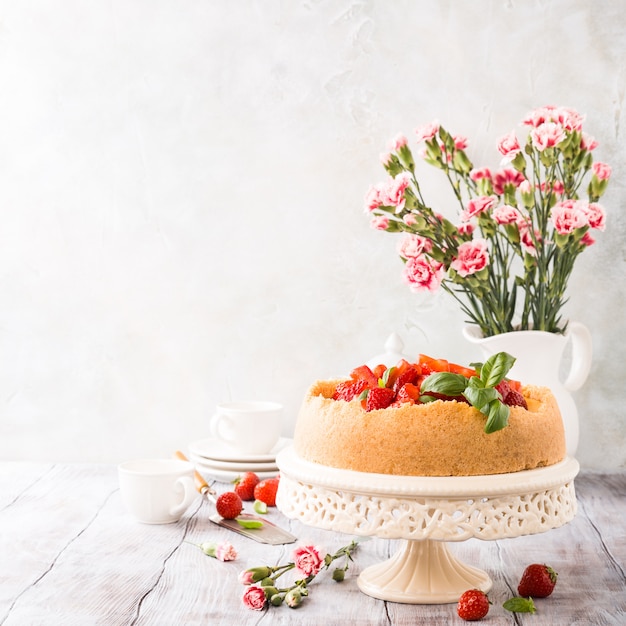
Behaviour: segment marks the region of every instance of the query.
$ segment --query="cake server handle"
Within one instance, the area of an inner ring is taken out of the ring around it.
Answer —
[[[215,504],[217,492],[209,486],[206,481],[198,471],[194,469],[194,477],[197,489],[205,498]],[[181,460],[189,462],[189,460],[182,451],[177,450],[175,453],[175,457]]]

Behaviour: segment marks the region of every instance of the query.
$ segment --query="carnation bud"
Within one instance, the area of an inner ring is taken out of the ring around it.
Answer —
[[[284,599],[285,604],[291,608],[295,608],[299,607],[302,602],[302,595],[300,590],[296,587],[296,588],[292,589],[285,594]]]
[[[249,584],[260,581],[270,576],[273,570],[269,567],[266,566],[262,567],[251,568],[246,570],[240,573],[239,578],[239,582],[242,582],[244,584]]]
[[[337,582],[341,582],[344,580],[345,576],[345,570],[341,568],[336,568],[338,569],[335,569],[332,575],[332,579]]]
[[[276,595],[271,596],[270,601],[273,607],[274,606],[279,606],[283,603],[284,597],[285,596],[279,593],[274,594]]]
[[[275,586],[267,585],[268,586],[263,586],[263,589],[265,593],[267,599],[271,601],[272,597],[273,597],[278,594],[279,594],[278,590]]]

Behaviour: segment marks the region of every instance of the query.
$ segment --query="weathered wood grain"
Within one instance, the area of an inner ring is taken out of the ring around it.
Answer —
[[[289,561],[293,546],[267,546],[230,532],[207,521],[211,506],[199,498],[177,524],[150,526],[137,523],[123,510],[114,466],[0,463],[0,626],[101,625],[112,626],[220,624],[297,624],[304,626],[330,624],[409,626],[414,624],[445,625],[459,622],[454,605],[409,605],[379,601],[360,592],[355,580],[362,569],[391,557],[400,546],[400,542],[374,539],[362,543],[343,583],[337,584],[327,576],[319,577],[310,587],[310,596],[296,612],[283,606],[260,612],[247,610],[240,601],[244,588],[236,579],[240,571],[248,567]],[[473,540],[449,546],[459,559],[488,571],[495,584],[489,595],[493,603],[487,623],[529,625],[625,625],[626,621],[626,472],[611,474],[584,473],[575,480],[579,505],[578,516],[567,526],[539,535],[489,542]],[[526,564],[537,561],[550,563],[559,573],[559,582],[552,597],[536,601],[538,612],[534,615],[513,615],[502,610],[501,603],[516,592],[517,582]],[[303,542],[313,542],[331,552],[350,542],[351,537],[304,526],[272,510],[269,518],[294,533]],[[241,554],[238,561],[223,563],[204,555],[194,544],[210,540],[232,542]]]

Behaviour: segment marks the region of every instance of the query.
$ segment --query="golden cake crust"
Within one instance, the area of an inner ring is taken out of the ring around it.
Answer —
[[[548,388],[528,385],[521,389],[529,408],[511,407],[508,426],[491,434],[484,433],[485,416],[476,409],[464,403],[440,400],[426,404],[410,405],[365,412],[357,399],[348,402],[331,399],[338,380],[314,382],[304,399],[295,428],[294,447],[299,456],[309,461],[341,469],[406,476],[464,476],[508,473],[552,465],[564,459],[566,454],[564,428],[556,400]]]

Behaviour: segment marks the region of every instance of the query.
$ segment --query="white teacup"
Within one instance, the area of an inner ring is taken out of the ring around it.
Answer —
[[[118,466],[118,475],[122,499],[129,512],[140,522],[151,524],[165,524],[178,521],[186,509],[198,495],[193,476],[193,465],[189,462],[176,459],[144,459],[125,462]]]
[[[230,402],[217,405],[215,414],[212,418],[210,424],[211,436],[223,442],[236,452],[251,455],[257,455],[269,453],[279,440],[283,423],[283,407],[280,403],[265,401],[249,401],[247,402]]]

